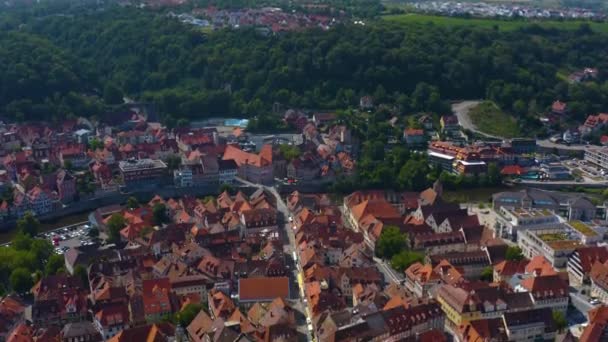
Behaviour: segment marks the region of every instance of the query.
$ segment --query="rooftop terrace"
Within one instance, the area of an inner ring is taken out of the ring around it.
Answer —
[[[543,241],[547,243],[558,241],[569,240],[569,238],[567,234],[563,233],[546,233],[544,234],[539,234],[538,237],[539,238]]]
[[[576,230],[586,236],[591,236],[589,237],[597,236],[598,234],[586,224],[580,221],[576,220],[577,221],[571,221],[570,220],[569,225]]]

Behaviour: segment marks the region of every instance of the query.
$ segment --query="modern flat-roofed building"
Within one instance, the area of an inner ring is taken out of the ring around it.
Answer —
[[[552,229],[532,230],[524,230],[519,232],[517,238],[518,244],[526,258],[530,259],[538,255],[544,256],[553,266],[558,268],[566,266],[568,259],[576,249],[583,246],[572,234],[567,228],[553,228]]]
[[[522,154],[526,154],[535,153],[537,148],[537,144],[536,139],[520,138],[515,138],[511,140],[511,149],[512,149],[514,153]]]
[[[452,173],[455,156],[453,156],[438,152],[434,151],[428,151],[428,158],[429,164],[433,165],[442,169]]]
[[[160,160],[147,159],[130,159],[119,162],[119,169],[124,181],[125,185],[128,186],[158,182],[163,176],[167,169],[166,164]]]
[[[589,245],[594,244],[603,240],[603,237],[606,232],[606,227],[602,225],[595,222],[583,222],[578,220],[574,220],[567,223],[567,226],[578,239],[584,244]]]
[[[548,209],[570,220],[576,220],[589,221],[595,219],[606,219],[606,207],[604,204],[596,205],[586,196],[579,194],[567,193],[528,188],[520,191],[509,191],[497,193],[492,196],[493,206],[496,209],[501,207],[514,208],[537,209]]]
[[[563,225],[559,216],[549,209],[532,209],[518,208],[500,207],[495,210],[496,215],[496,226],[495,228],[499,236],[516,240],[518,231],[523,230],[530,230],[552,228],[559,227]]]
[[[608,147],[592,147],[585,150],[584,160],[599,167],[603,169],[608,170]]]

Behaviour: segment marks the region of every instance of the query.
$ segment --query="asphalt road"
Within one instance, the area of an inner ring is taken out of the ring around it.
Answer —
[[[390,282],[400,284],[404,281],[404,276],[393,269],[388,263],[383,260],[379,258],[374,257],[373,260],[376,264],[379,271],[383,274],[385,282],[389,283]],[[374,248],[373,244],[366,236],[364,242],[373,250]],[[352,230],[356,230],[350,224],[348,220],[344,219],[344,225]],[[345,217],[342,206],[340,209],[343,217]]]
[[[283,199],[274,187],[265,186],[247,181],[237,177],[237,181],[248,186],[264,189],[275,197],[276,201],[276,208],[279,213],[278,218],[279,227],[282,227],[280,234],[283,241],[283,251],[288,255],[288,259],[291,259],[294,251],[296,251],[295,235],[288,218],[291,214],[288,209]],[[297,259],[293,261],[290,274],[291,292],[291,300],[293,308],[299,313],[296,317],[297,329],[301,341],[313,341],[312,336],[308,330],[306,320],[313,320],[308,315],[307,307],[300,296],[299,286],[297,277],[301,271],[301,267]]]
[[[537,145],[544,148],[556,148],[561,150],[578,151],[584,151],[587,146],[582,144],[576,145],[568,145],[556,143],[554,143],[547,139],[543,140],[539,140],[537,141]]]
[[[589,311],[595,307],[594,305],[590,304],[588,300],[590,298],[586,297],[588,296],[582,295],[576,291],[571,291],[570,294],[570,299],[573,306],[586,316],[588,312]]]
[[[452,105],[452,110],[456,115],[458,119],[460,126],[463,128],[484,136],[495,139],[504,139],[503,137],[495,136],[478,130],[470,118],[468,114],[471,109],[478,105],[482,101],[476,100],[471,100],[469,101],[465,101],[454,103]]]

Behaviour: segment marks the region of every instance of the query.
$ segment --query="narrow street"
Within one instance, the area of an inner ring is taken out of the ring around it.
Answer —
[[[304,283],[298,280],[304,278],[296,249],[295,234],[288,219],[291,215],[283,199],[274,187],[252,183],[237,177],[237,181],[247,186],[263,189],[274,196],[276,200],[276,208],[278,212],[277,223],[282,228],[281,237],[283,241],[283,250],[289,260],[293,259],[291,265],[291,271],[289,274],[291,286],[291,300],[293,308],[300,314],[296,315],[297,329],[301,341],[313,341],[313,337],[308,328],[308,322],[312,322],[312,317],[310,317],[308,309],[305,303],[306,298],[300,295],[305,292],[301,287]],[[297,257],[294,260],[293,256]]]
[[[389,283],[390,282],[400,284],[402,283],[404,279],[403,275],[399,274],[385,261],[381,259],[374,256],[373,260],[376,264],[378,269],[384,276],[385,282]],[[347,219],[342,207],[340,205],[340,211],[342,215],[344,225],[350,229],[356,231]],[[373,252],[374,248],[373,242],[369,240],[369,238],[365,237],[365,243]]]

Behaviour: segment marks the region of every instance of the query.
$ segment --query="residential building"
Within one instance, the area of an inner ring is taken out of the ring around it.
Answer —
[[[119,170],[122,176],[125,186],[152,185],[159,185],[167,170],[167,166],[162,160],[144,159],[127,159],[119,162]]]
[[[439,287],[436,293],[436,298],[450,323],[453,325],[458,326],[467,321],[496,318],[501,316],[504,312],[515,312],[533,308],[534,306],[530,293],[522,292],[511,293],[497,287],[488,287],[473,289],[467,289],[445,284]]]
[[[494,228],[498,236],[511,239],[516,241],[518,231],[525,230],[534,230],[559,227],[563,225],[559,216],[549,209],[529,209],[517,207],[510,207],[502,206],[494,210],[496,219]]]
[[[290,289],[289,278],[285,277],[256,277],[254,278],[243,278],[239,279],[238,284],[239,303],[243,304],[259,302],[270,302],[277,298],[290,299]]]
[[[573,252],[568,261],[567,267],[570,283],[578,286],[589,283],[589,275],[593,265],[597,262],[604,264],[608,259],[608,249],[604,246],[585,246],[578,248]]]
[[[504,260],[497,264],[493,266],[493,282],[509,281],[513,277],[519,275],[523,275],[525,272],[525,268],[528,262],[526,259],[520,261],[508,260]]]
[[[560,163],[550,163],[546,164],[544,163],[540,165],[541,178],[549,180],[564,180],[573,179],[569,169]]]
[[[237,175],[238,171],[238,167],[235,161],[231,159],[231,160],[218,160],[219,166],[219,180],[220,184],[233,184]]]
[[[143,280],[142,284],[143,288],[143,295],[144,313],[147,322],[156,322],[166,315],[173,312],[170,299],[171,285],[169,278],[162,278],[160,279],[155,279]]]
[[[207,298],[207,288],[212,284],[209,278],[202,275],[187,275],[183,276],[170,278],[171,292],[179,296],[185,296],[195,294],[202,298]]]
[[[21,299],[14,295],[4,296],[0,301],[0,320],[2,323],[0,326],[0,340],[7,341],[13,330],[25,321],[25,312],[27,307],[26,304],[21,301]]]
[[[602,305],[592,309],[587,313],[588,319],[588,325],[584,329],[579,339],[580,342],[589,342],[604,341],[608,339],[608,306]]]
[[[490,318],[468,321],[458,327],[458,338],[463,342],[474,342],[489,341],[504,342],[508,341],[504,321],[502,317]]]
[[[458,118],[454,115],[443,115],[440,119],[440,123],[441,129],[445,134],[452,135],[459,132],[460,130],[460,126],[458,120]]]
[[[536,152],[537,148],[537,143],[536,139],[522,138],[513,138],[510,142],[511,148],[513,153],[520,154],[532,154]]]
[[[586,119],[583,125],[579,126],[579,132],[584,136],[601,129],[608,123],[608,114],[600,113],[596,115],[589,115]]]
[[[82,280],[78,277],[61,275],[57,275],[44,277],[35,284],[31,291],[34,297],[34,302],[32,305],[32,322],[38,326],[45,327],[53,325],[63,325],[70,322],[77,322],[85,320],[88,314],[87,297],[87,291],[82,285]]]
[[[181,187],[184,188],[193,186],[193,178],[192,169],[188,168],[183,168],[178,170],[174,170],[174,182],[177,187]]]
[[[506,329],[507,336],[509,341],[520,341],[535,340],[554,341],[557,333],[557,328],[553,316],[552,310],[548,308],[540,308],[536,309],[516,312],[508,312],[503,315],[503,318]]]
[[[77,192],[76,187],[76,180],[68,171],[64,170],[60,170],[57,174],[57,178],[56,182],[58,198],[63,203],[68,203],[73,201],[75,197]]]
[[[450,284],[454,284],[464,280],[463,275],[452,265],[446,260],[442,260],[435,268],[430,264],[426,264],[424,265],[418,262],[413,264],[405,270],[405,285],[407,289],[413,293],[416,297],[421,298],[426,297],[429,293],[430,289],[442,283]]]
[[[551,107],[551,112],[554,114],[558,115],[562,115],[566,114],[567,108],[567,104],[558,100],[557,100],[555,101],[554,101]]]
[[[188,326],[187,329],[188,336],[190,341],[197,342],[205,342],[206,335],[212,333],[214,330],[214,320],[203,310],[201,310]]]
[[[597,218],[602,219],[606,218],[606,207],[602,205],[598,206],[594,205],[592,201],[583,195],[566,193],[527,188],[520,191],[495,193],[492,197],[493,201],[493,208],[497,209],[501,207],[512,208],[537,209],[548,209],[561,216],[569,220],[574,220],[589,221]]]
[[[426,130],[432,130],[434,127],[433,118],[429,115],[424,114],[419,118],[418,119],[418,123]]]
[[[102,337],[91,322],[78,322],[76,323],[69,323],[64,326],[63,327],[60,333],[61,342],[78,342],[82,341],[87,342],[99,342],[103,341]]]
[[[97,311],[93,314],[93,325],[100,334],[104,341],[105,341],[113,337],[124,329],[128,329],[130,325],[130,319],[129,306],[125,303],[113,303],[104,305]]]
[[[599,224],[596,222],[584,222],[577,220],[573,220],[566,224],[572,236],[581,241],[582,244],[590,245],[598,243],[602,241],[607,229],[605,223]]]
[[[363,341],[388,341],[392,342],[401,341],[414,341],[423,340],[423,336],[428,336],[428,341],[445,341],[445,336],[438,332],[443,331],[445,316],[436,303],[432,302],[407,307],[401,306],[368,312],[361,314],[353,313],[346,310],[325,313],[319,317],[315,337],[321,341],[350,341],[354,340]]]
[[[176,337],[177,329],[171,323],[156,323],[154,324],[135,327],[123,330],[107,341],[110,342],[122,342],[143,341],[166,342],[171,342],[176,341]]]
[[[83,169],[87,167],[90,159],[84,150],[84,145],[77,145],[79,146],[66,147],[61,149],[59,153],[59,159],[60,163],[63,168],[68,168]]]
[[[564,228],[552,228],[551,229],[533,230],[522,231],[518,234],[517,241],[522,250],[523,255],[529,259],[535,256],[541,255],[547,259],[553,266],[558,268],[565,267],[571,254],[578,248],[582,246],[580,242],[572,238]]]
[[[267,238],[278,237],[277,213],[275,209],[271,208],[263,208],[261,209],[255,209],[243,211],[241,215],[241,221],[243,229],[242,236],[250,237],[253,236],[266,236]]]
[[[363,96],[362,98],[361,96],[359,103],[360,109],[365,110],[369,110],[373,108],[374,106],[374,101],[372,97],[370,96]]]
[[[608,303],[608,262],[601,263],[600,261],[593,263],[589,276],[591,283],[591,295],[596,297],[600,299],[603,303]]]
[[[551,275],[547,275],[533,276],[526,278],[521,281],[520,285],[516,287],[516,291],[527,291],[519,293],[530,293],[535,308],[549,308],[553,311],[560,311],[565,315],[567,310],[570,296],[569,293],[569,286],[568,281],[564,279],[562,274],[555,274]]]
[[[554,341],[557,333],[557,328],[553,319],[551,309],[543,308],[545,309],[532,309],[515,312],[505,312],[500,317],[496,318],[483,319],[467,322],[458,328],[458,336],[461,341],[466,342],[493,341],[525,341],[529,340],[546,341]]]
[[[273,180],[273,160],[272,145],[264,145],[259,154],[257,154],[246,152],[232,145],[228,145],[224,151],[223,160],[234,160],[238,167],[238,175],[244,179],[256,183],[267,184],[271,184]]]
[[[312,117],[312,120],[317,127],[322,126],[328,125],[329,124],[336,120],[337,116],[335,113],[329,112],[317,112],[319,113],[314,113]]]
[[[455,156],[450,155],[434,151],[428,151],[428,160],[430,165],[451,173],[453,171],[453,167],[455,159]]]
[[[465,278],[472,279],[476,279],[480,277],[484,269],[491,265],[487,252],[480,249],[474,249],[463,252],[457,252],[435,255],[429,255],[426,259],[431,262],[432,265],[440,265],[444,259],[445,260],[459,271]]]
[[[27,196],[28,209],[36,215],[43,215],[49,213],[54,210],[54,202],[51,193],[37,186],[27,192],[26,196]]]
[[[426,141],[424,130],[420,129],[409,128],[404,130],[403,138],[409,146],[413,146],[424,145]]]
[[[605,170],[608,170],[608,147],[589,147],[585,149],[584,160],[587,162]]]

